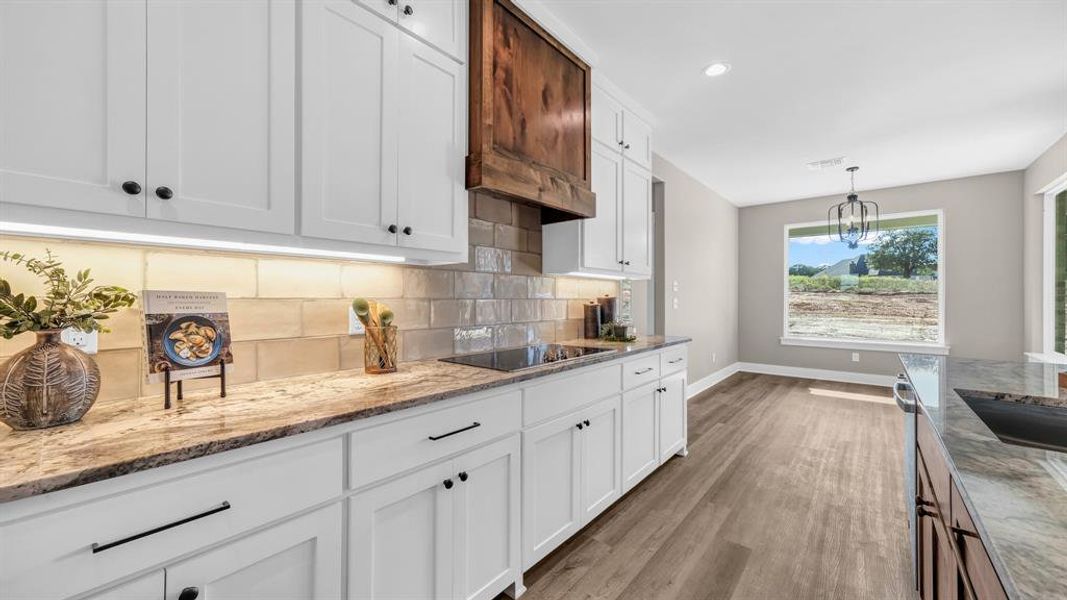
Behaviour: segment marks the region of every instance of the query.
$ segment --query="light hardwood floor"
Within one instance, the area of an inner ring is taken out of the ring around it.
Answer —
[[[914,598],[902,487],[902,414],[892,402],[889,389],[740,373],[689,402],[689,457],[672,459],[582,531],[526,574],[526,600],[571,599],[876,599]]]

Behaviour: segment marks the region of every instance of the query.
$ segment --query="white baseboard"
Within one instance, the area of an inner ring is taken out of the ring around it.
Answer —
[[[687,385],[686,396],[688,400],[708,389],[739,371],[739,366],[741,363],[736,362]]]
[[[891,388],[895,380],[895,376],[843,371],[754,363],[741,362],[737,364],[737,371],[792,377],[879,386]]]

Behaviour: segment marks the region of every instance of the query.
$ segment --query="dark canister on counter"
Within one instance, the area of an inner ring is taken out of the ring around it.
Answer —
[[[618,302],[616,297],[605,295],[597,299],[600,309],[601,324],[613,323],[616,319]]]
[[[602,321],[601,310],[601,304],[592,301],[583,305],[584,313],[584,318],[583,337],[589,339],[596,339],[600,337],[600,329]]]

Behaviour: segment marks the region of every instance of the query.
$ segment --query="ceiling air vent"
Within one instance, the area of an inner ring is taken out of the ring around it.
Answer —
[[[841,167],[845,164],[846,157],[842,156],[833,158],[815,161],[807,163],[807,168],[812,171],[818,171],[833,168]]]

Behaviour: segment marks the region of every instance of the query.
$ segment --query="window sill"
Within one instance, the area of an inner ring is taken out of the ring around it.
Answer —
[[[836,339],[807,338],[784,336],[780,338],[781,345],[796,346],[885,352],[930,354],[945,356],[949,354],[949,346],[941,344],[908,343]]]
[[[1067,364],[1067,355],[1051,352],[1046,353],[1040,352],[1025,352],[1024,355],[1027,361],[1033,363],[1066,364]]]

